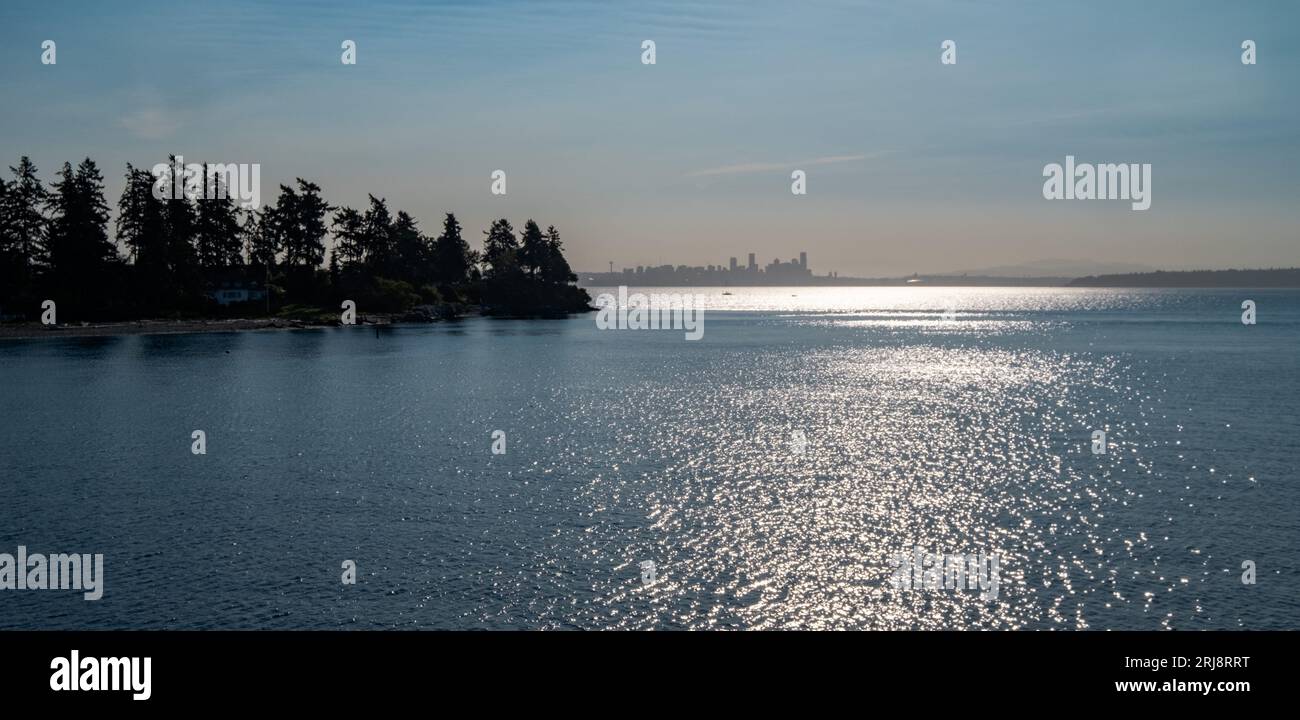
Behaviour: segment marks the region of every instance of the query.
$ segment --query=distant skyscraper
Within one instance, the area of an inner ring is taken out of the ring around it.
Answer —
[[[753,271],[757,270],[757,266],[756,257],[755,253],[748,253],[748,266],[749,270]]]
[[[729,260],[729,267],[732,272],[736,271],[738,265],[737,258],[733,256]]]
[[[799,257],[799,264],[802,269],[807,269],[807,252],[800,252]]]

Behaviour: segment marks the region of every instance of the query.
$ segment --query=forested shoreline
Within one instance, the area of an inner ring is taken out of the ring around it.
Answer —
[[[1270,268],[1266,269],[1247,269],[1168,271],[1090,276],[1074,279],[1068,284],[1072,287],[1132,287],[1157,288],[1300,288],[1300,268]]]
[[[75,167],[65,162],[48,187],[27,156],[0,183],[0,320],[37,320],[47,299],[56,302],[59,322],[177,318],[337,315],[343,300],[354,300],[359,313],[402,313],[430,305],[443,317],[471,309],[491,314],[534,316],[587,311],[591,301],[564,257],[559,231],[527,219],[519,234],[507,219],[498,219],[486,230],[482,250],[472,250],[454,213],[446,213],[438,236],[425,235],[414,217],[371,194],[364,209],[330,205],[316,184],[298,177],[293,186],[280,185],[275,202],[256,209],[242,207],[220,192],[210,192],[205,165],[203,192],[176,199],[155,199],[156,175],[128,164],[116,219],[111,222],[101,171],[89,157]]]

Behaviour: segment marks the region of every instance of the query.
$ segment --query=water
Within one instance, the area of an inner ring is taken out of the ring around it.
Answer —
[[[471,320],[375,331],[360,329],[0,341],[0,552],[86,552],[105,554],[105,596],[90,603],[75,591],[0,591],[0,628],[1295,628],[1300,625],[1300,491],[1297,487],[1300,292],[1250,291],[872,288],[709,288],[704,339],[687,343],[680,332],[597,331],[593,315],[566,320]],[[943,553],[997,553],[1001,583],[996,600],[967,591],[891,590],[892,554],[917,547]],[[1247,297],[1258,304],[1258,325],[1242,325],[1240,304]],[[1107,430],[1110,452],[1092,454],[1091,433]],[[340,583],[344,559],[358,563],[357,585]],[[195,428],[207,432],[207,455],[189,452]],[[506,432],[506,455],[492,455],[492,432]],[[639,562],[656,563],[656,582],[642,584]],[[1242,584],[1244,560],[1256,562],[1257,584]],[[807,441],[801,454],[791,439],[797,429]]]

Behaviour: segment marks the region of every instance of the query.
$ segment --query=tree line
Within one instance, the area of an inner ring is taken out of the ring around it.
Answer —
[[[454,213],[447,213],[436,238],[424,233],[410,213],[390,210],[386,200],[370,195],[365,209],[329,205],[318,185],[298,177],[293,186],[281,185],[275,202],[259,209],[243,208],[222,192],[209,192],[207,172],[197,198],[156,199],[153,191],[158,179],[152,172],[128,164],[112,235],[101,170],[89,157],[75,167],[66,161],[47,188],[28,156],[0,180],[0,318],[36,318],[43,299],[56,299],[60,318],[92,320],[155,317],[189,317],[328,309],[335,312],[343,299],[353,299],[363,312],[400,312],[421,304],[450,303],[483,307],[488,313],[538,314],[587,310],[590,300],[565,259],[559,232],[528,219],[519,234],[507,219],[498,219],[486,230],[482,250],[472,250]],[[267,294],[257,302],[221,307],[212,294],[221,287],[257,287]]]

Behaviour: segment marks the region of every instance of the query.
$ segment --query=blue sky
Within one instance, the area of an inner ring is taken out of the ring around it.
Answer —
[[[362,205],[369,191],[414,214],[433,233],[445,211],[454,211],[475,235],[497,216],[557,225],[579,270],[663,263],[708,264],[755,251],[763,261],[807,251],[814,271],[868,276],[962,270],[1057,258],[1175,268],[1300,265],[1296,164],[1300,157],[1296,88],[1300,5],[1293,2],[509,2],[188,3],[10,2],[0,5],[0,162],[30,154],[49,180],[60,163],[89,155],[101,164],[115,205],[126,161],[147,168],[176,152],[190,161],[261,163],[264,202],[295,175],[315,180],[334,204]],[[1153,207],[1134,213],[1125,202],[1045,201],[1041,168],[1069,154],[1084,162],[1152,163]],[[790,194],[790,170],[808,172],[808,195]],[[490,172],[507,171],[509,194],[490,195]],[[58,65],[40,65],[40,42],[58,42]],[[338,60],[345,38],[358,42],[357,66]],[[1258,65],[1240,64],[1244,39],[1258,43]],[[957,42],[957,65],[940,64],[941,42]],[[641,65],[641,41],[657,43],[657,65]]]

